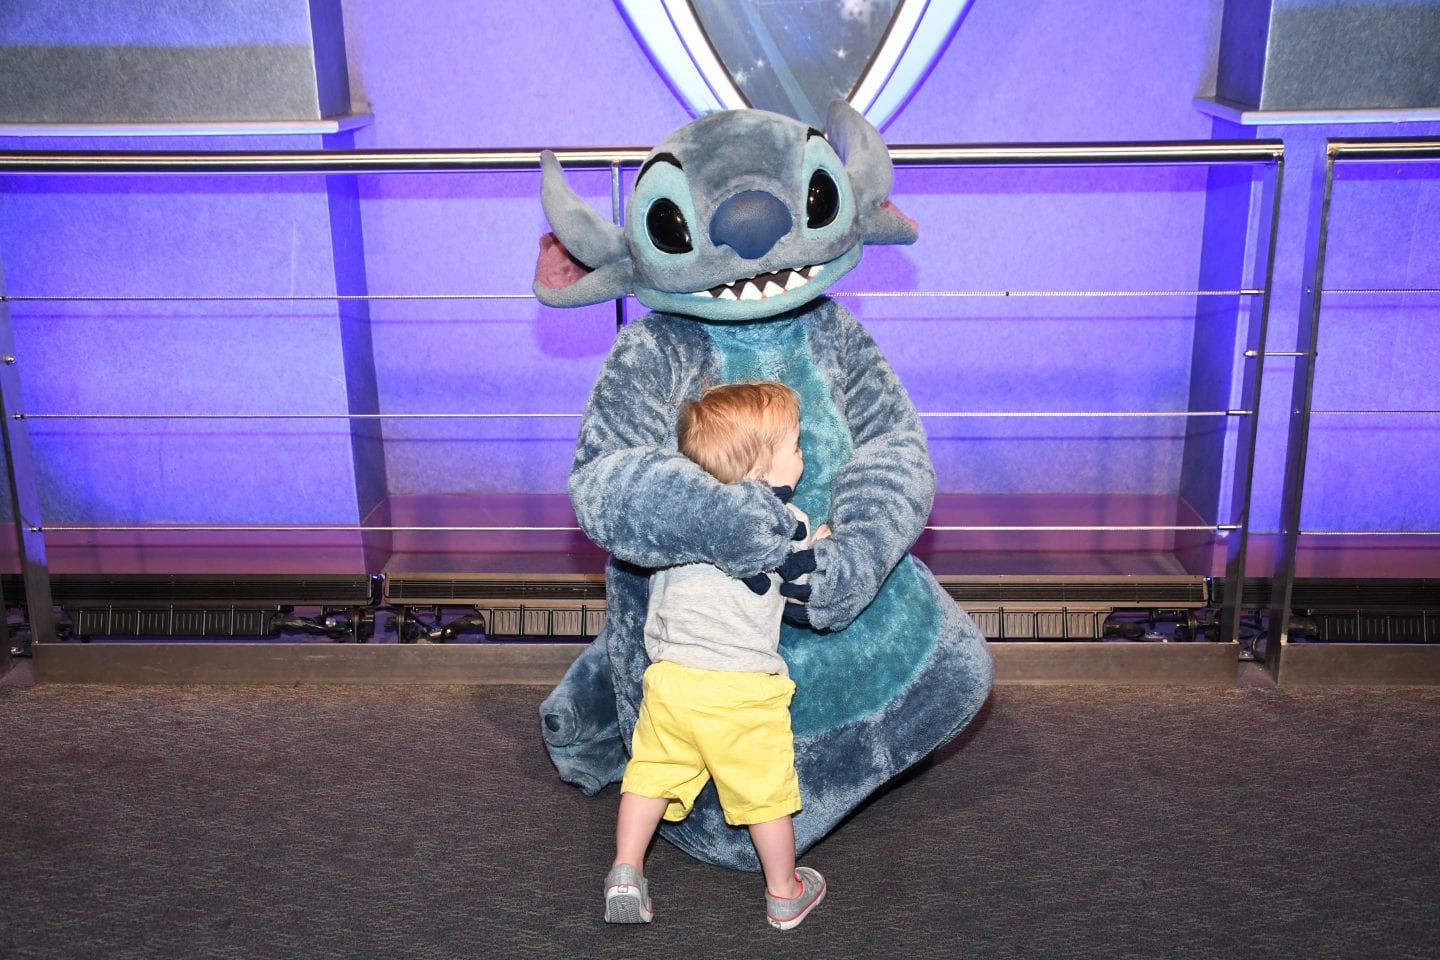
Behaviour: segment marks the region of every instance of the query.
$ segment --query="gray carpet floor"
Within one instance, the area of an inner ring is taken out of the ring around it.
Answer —
[[[659,841],[649,862],[656,917],[649,927],[611,927],[602,923],[599,885],[610,858],[616,789],[589,799],[558,782],[537,737],[536,707],[545,690],[527,687],[148,687],[0,686],[0,956],[8,958],[509,958],[513,957],[822,958],[1437,958],[1440,943],[1440,689],[1289,689],[1249,683],[1232,689],[1001,686],[965,737],[864,807],[804,859],[828,876],[830,896],[803,926],[784,934],[766,927],[760,878],[701,864]]]

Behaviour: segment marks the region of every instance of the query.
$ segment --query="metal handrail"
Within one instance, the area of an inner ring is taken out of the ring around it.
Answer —
[[[233,151],[158,152],[154,151],[0,151],[0,173],[44,174],[48,175],[85,174],[267,175],[349,173],[426,173],[495,170],[539,170],[540,148],[511,148],[500,150],[433,149]],[[649,150],[638,146],[554,150],[564,166],[604,169],[619,164],[641,164]]]
[[[508,148],[497,150],[428,149],[151,152],[147,151],[0,151],[0,173],[61,175],[124,174],[261,174],[453,172],[484,170],[539,170],[541,148]],[[888,150],[895,165],[1020,166],[1069,165],[1197,165],[1274,162],[1283,156],[1283,140],[1246,140],[1242,141],[1177,141],[1138,143],[1110,143],[893,146]],[[649,155],[649,147],[558,148],[553,151],[563,166],[586,168],[638,165]]]
[[[0,296],[0,301],[20,303],[56,302],[151,303],[301,302],[434,301],[536,300],[535,293],[495,293],[491,294],[402,294],[326,295],[305,294],[285,295],[219,295],[215,296],[159,295],[44,295]],[[1020,290],[860,291],[830,290],[827,295],[833,298],[955,299],[960,298],[1088,298],[1258,296],[1264,293],[1263,289],[1238,288],[1232,289]],[[1440,292],[1425,290],[1399,291],[1340,291],[1373,293],[1392,292]]]
[[[10,415],[14,420],[206,420],[380,420],[479,419],[582,419],[583,413],[509,412],[401,413],[297,412],[275,413],[149,413],[121,412],[91,413],[34,413],[16,412]],[[1078,418],[1084,419],[1137,418],[1157,419],[1250,416],[1253,410],[1237,409],[1232,410],[1176,411],[947,411],[917,412],[920,418],[953,419],[1025,418],[1043,419]],[[1369,411],[1374,412],[1417,412],[1413,411]]]
[[[1220,163],[1269,163],[1283,158],[1284,146],[1281,140],[1154,141],[1139,143],[1034,143],[955,145],[898,145],[889,148],[893,164],[904,166],[938,164],[976,166],[1014,165],[1018,166],[1077,165],[1204,165]]]
[[[1418,161],[1440,159],[1440,141],[1433,138],[1399,139],[1392,138],[1347,138],[1327,140],[1327,157],[1336,162],[1375,162]]]
[[[542,526],[530,525],[406,525],[326,524],[30,524],[28,529],[34,533],[55,532],[77,533],[108,532],[148,532],[157,533],[186,532],[581,532],[579,525]],[[1182,525],[1091,525],[1087,524],[1055,525],[924,525],[923,530],[941,532],[1215,532],[1223,535],[1241,529],[1240,524]]]

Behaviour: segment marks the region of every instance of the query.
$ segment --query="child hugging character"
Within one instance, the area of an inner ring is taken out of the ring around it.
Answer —
[[[621,789],[614,864],[605,880],[605,920],[612,923],[650,922],[652,913],[642,861],[660,820],[683,821],[705,783],[713,779],[727,823],[747,826],[765,877],[768,922],[778,929],[795,928],[824,897],[826,885],[818,871],[795,865],[796,845],[791,816],[801,809],[789,709],[795,686],[778,651],[781,617],[786,602],[779,585],[782,579],[793,580],[813,562],[807,516],[788,501],[803,472],[799,398],[791,388],[774,380],[712,386],[682,408],[678,432],[678,450],[723,483],[762,479],[796,517],[793,552],[779,571],[736,580],[710,564],[692,562],[653,573],[643,639],[651,664],[644,672],[641,705]],[[820,527],[813,539],[828,537],[829,527]]]

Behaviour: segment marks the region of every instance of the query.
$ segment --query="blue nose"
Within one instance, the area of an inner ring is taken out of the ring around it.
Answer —
[[[729,246],[744,259],[758,259],[767,253],[778,240],[790,232],[793,222],[788,209],[778,198],[764,191],[745,191],[731,196],[717,208],[710,222],[710,238],[713,244]]]

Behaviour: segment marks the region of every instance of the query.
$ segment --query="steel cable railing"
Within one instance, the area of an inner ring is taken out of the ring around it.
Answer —
[[[1231,541],[1227,578],[1238,577],[1243,561],[1258,393],[1268,307],[1283,156],[1282,142],[1250,140],[1149,143],[896,146],[890,152],[896,166],[1038,167],[1260,164],[1269,169],[1261,221],[1269,239],[1265,255],[1256,259],[1262,282],[1231,289],[1169,290],[1083,290],[867,291],[834,294],[855,297],[1246,297],[1258,301],[1256,321],[1249,324],[1242,404],[1238,409],[1189,411],[942,411],[921,415],[936,418],[1238,418],[1242,423],[1242,452],[1234,480],[1240,514],[1236,522],[1207,525],[935,525],[933,531],[1206,531]],[[26,421],[35,420],[207,420],[316,419],[379,420],[428,419],[579,418],[571,413],[465,413],[365,414],[305,413],[246,414],[28,413],[18,409],[19,385],[14,366],[9,303],[62,302],[188,301],[199,302],[461,300],[522,300],[531,293],[500,293],[185,297],[173,296],[85,296],[7,297],[0,282],[0,346],[5,428],[12,451],[10,465],[26,579],[27,602],[32,609],[50,609],[43,536],[46,532],[298,530],[451,531],[570,530],[574,527],[297,525],[93,525],[41,523]],[[49,175],[223,175],[443,173],[539,169],[538,149],[474,150],[225,151],[184,153],[137,151],[0,151],[0,174]],[[649,150],[623,147],[555,150],[563,166],[610,170],[613,220],[621,221],[622,169],[641,164]],[[41,617],[36,636],[53,638],[53,625]],[[617,322],[624,322],[624,301],[616,302]],[[1227,598],[1238,598],[1239,590],[1227,590]]]

